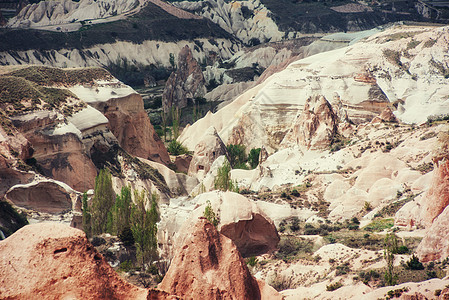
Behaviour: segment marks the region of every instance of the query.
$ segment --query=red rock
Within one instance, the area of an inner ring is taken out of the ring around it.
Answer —
[[[434,166],[432,184],[428,192],[424,195],[423,212],[424,212],[423,217],[425,223],[430,225],[435,218],[449,205],[449,133],[441,133],[438,137],[438,144],[436,149],[433,154],[433,160]]]
[[[118,275],[88,241],[82,231],[63,225],[51,223],[40,223],[24,227],[8,238],[0,242],[0,298],[5,299],[146,299],[149,291],[134,286],[124,281]]]
[[[142,99],[139,94],[132,94],[121,98],[113,98],[103,102],[91,103],[95,108],[104,114],[109,121],[110,129],[119,142],[122,148],[132,155],[140,157],[165,164],[170,163],[170,159],[167,151],[161,139],[160,139],[151,123],[149,118],[144,109]]]
[[[215,227],[204,218],[199,218],[198,222],[194,225],[184,240],[184,244],[178,249],[169,269],[159,287],[169,293],[180,296],[184,299],[281,299],[283,298],[273,289],[256,280],[250,273],[241,255],[231,240],[218,232]]]
[[[192,156],[188,154],[183,155],[177,156],[176,156],[175,160],[174,164],[175,162],[177,172],[187,173],[189,169],[190,164],[192,160]]]

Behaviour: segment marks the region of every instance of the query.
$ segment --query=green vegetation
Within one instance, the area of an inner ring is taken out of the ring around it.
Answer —
[[[338,289],[344,285],[339,281],[337,282],[336,282],[332,284],[326,286],[326,290],[329,291],[333,291]]]
[[[241,145],[237,145],[231,144],[227,146],[227,150],[229,157],[229,161],[232,168],[236,168],[240,169],[242,168],[246,168],[246,164],[247,158],[245,152],[245,146]]]
[[[219,223],[219,219],[217,218],[215,213],[212,208],[211,203],[209,200],[207,200],[205,209],[203,214],[206,219],[212,224],[216,227],[217,227]]]
[[[225,191],[229,190],[234,192],[238,192],[239,191],[238,187],[236,183],[232,181],[230,173],[231,169],[231,165],[230,164],[226,159],[223,164],[218,170],[217,176],[215,177],[214,182],[214,188],[220,190]]]
[[[176,140],[172,140],[168,145],[167,150],[171,155],[175,155],[175,156],[189,153],[189,150],[179,142]]]
[[[82,219],[83,229],[86,234],[87,237],[90,238],[92,234],[92,222],[91,218],[92,218],[88,204],[88,199],[86,191],[84,194],[83,192],[82,205]]]
[[[409,289],[406,287],[398,289],[388,291],[387,294],[386,299],[399,298],[403,293],[408,291]]]
[[[396,235],[393,233],[391,233],[386,235],[385,240],[384,257],[387,263],[387,268],[384,276],[386,284],[391,285],[395,285],[397,281],[398,277],[394,274],[394,270],[393,266],[394,262],[394,254],[397,253],[398,248],[398,244]]]
[[[256,257],[254,256],[249,257],[246,261],[246,264],[252,267],[254,267],[257,263],[258,261]]]
[[[409,270],[423,270],[424,268],[423,264],[419,261],[418,257],[415,256],[415,254],[413,254],[409,261],[406,262],[405,268]]]
[[[0,229],[4,234],[7,238],[9,236],[24,226],[28,224],[28,221],[26,215],[21,213],[18,213],[11,204],[6,201],[0,200]]]
[[[95,80],[108,80],[113,78],[109,72],[102,68],[95,67],[78,69],[64,69],[41,66],[32,66],[20,69],[7,74],[16,77],[20,77],[39,85],[48,86],[56,85],[71,86],[83,83],[88,83],[93,84]]]
[[[387,219],[376,219],[362,229],[365,229],[366,231],[375,232],[379,232],[384,230],[385,229],[389,229],[393,227],[394,225],[394,219],[390,218],[385,218]]]
[[[108,220],[108,232],[114,235],[126,237],[126,233],[129,229],[130,219],[131,206],[132,202],[131,195],[131,187],[122,187],[120,195],[117,195],[115,203],[111,209],[110,214]]]
[[[278,259],[284,260],[285,262],[289,262],[301,259],[311,260],[312,256],[311,255],[315,249],[314,248],[314,243],[312,239],[308,239],[294,236],[293,235],[286,236],[282,236],[278,246],[279,249],[274,256]]]
[[[92,235],[97,235],[102,233],[107,232],[107,228],[109,213],[114,204],[115,200],[115,194],[112,187],[112,181],[111,174],[108,170],[102,169],[95,180],[95,184],[94,195],[92,201]]]
[[[145,191],[138,192],[136,190],[134,194],[135,198],[135,202],[132,206],[130,218],[131,228],[137,249],[137,256],[141,263],[142,270],[146,270],[146,265],[156,260],[158,256],[157,249],[157,223],[159,219],[158,203],[157,205],[158,197],[154,192],[149,199],[150,210],[146,211],[147,195]]]
[[[259,162],[259,158],[261,150],[261,148],[255,148],[251,149],[248,155],[248,161],[250,165],[251,169],[255,169],[258,166]]]

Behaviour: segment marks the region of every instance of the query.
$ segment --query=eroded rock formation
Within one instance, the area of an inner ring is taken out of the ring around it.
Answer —
[[[195,175],[199,178],[205,177],[203,176],[208,173],[212,164],[218,157],[223,155],[227,155],[226,146],[218,135],[216,129],[210,126],[206,131],[194,149],[194,153],[192,159],[190,163],[188,174],[191,175]]]
[[[190,230],[178,252],[172,261],[171,266],[158,288],[170,293],[188,299],[281,299],[280,295],[273,289],[268,287],[262,282],[258,282],[250,273],[244,261],[236,247],[230,239],[219,233],[213,225],[204,218],[200,218]]]
[[[193,56],[188,44],[179,52],[178,59],[177,70],[171,74],[166,84],[162,97],[163,108],[165,112],[169,112],[170,108],[173,106],[180,108],[186,107],[190,101],[190,103],[194,103],[196,97],[202,97],[206,94],[205,81],[201,68],[196,60]]]
[[[109,121],[109,125],[112,132],[118,140],[120,145],[128,152],[133,155],[159,162],[166,164],[170,162],[168,153],[162,141],[157,134],[153,127],[147,114],[144,109],[142,97],[135,92],[122,97],[112,97],[105,101],[99,101],[91,104],[97,109],[104,114]]]
[[[292,128],[286,135],[282,141],[282,145],[285,146],[297,145],[305,147],[308,149],[323,149],[328,147],[331,143],[337,131],[338,119],[331,106],[324,96],[315,96],[309,98],[306,102],[303,112],[299,115]]]
[[[24,227],[5,240],[0,242],[0,297],[4,299],[31,299],[35,298],[44,299],[65,299],[69,298],[84,299],[146,299],[148,291],[131,285],[122,279],[118,275],[88,241],[82,231],[63,225],[51,223],[41,223]]]

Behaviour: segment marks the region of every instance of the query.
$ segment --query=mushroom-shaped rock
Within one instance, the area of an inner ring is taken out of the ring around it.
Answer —
[[[24,227],[8,238],[0,242],[0,298],[5,299],[146,299],[148,294],[147,290],[136,287],[124,281],[108,264],[105,260],[88,241],[84,233],[80,230],[59,224],[51,223],[39,223]],[[166,299],[161,297],[155,299]]]
[[[337,132],[338,117],[334,112],[329,102],[322,96],[309,97],[304,107],[304,111],[298,116],[293,126],[283,139],[282,145],[286,146],[291,145],[297,145],[304,146],[308,149],[324,149],[330,145],[333,137]]]
[[[250,273],[241,255],[231,240],[218,232],[214,226],[202,216],[192,228],[189,224],[189,231],[184,239],[184,243],[178,249],[169,269],[159,287],[160,289],[187,299],[283,299],[279,294],[263,282],[258,282]]]

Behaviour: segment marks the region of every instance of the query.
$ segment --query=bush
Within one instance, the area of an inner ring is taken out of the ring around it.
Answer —
[[[253,267],[257,264],[258,261],[256,257],[254,256],[252,256],[246,260],[246,264]]]
[[[406,262],[406,269],[413,270],[423,270],[424,268],[424,266],[423,265],[415,255],[414,253],[408,262]]]
[[[407,246],[403,245],[399,247],[398,246],[397,254],[405,254],[409,253],[409,250]]]
[[[188,153],[189,151],[188,149],[179,142],[176,140],[172,140],[169,144],[167,148],[167,151],[171,154],[175,156],[176,156]]]
[[[338,289],[344,285],[340,282],[336,282],[336,283],[331,284],[327,286],[326,285],[326,290],[329,291],[334,291]]]
[[[212,208],[210,200],[207,200],[205,209],[203,214],[206,219],[216,227],[217,227],[219,223],[219,219],[217,218],[215,213]]]
[[[299,223],[299,219],[296,217],[295,216],[292,220],[290,227],[291,230],[294,231],[298,231],[300,228]]]

